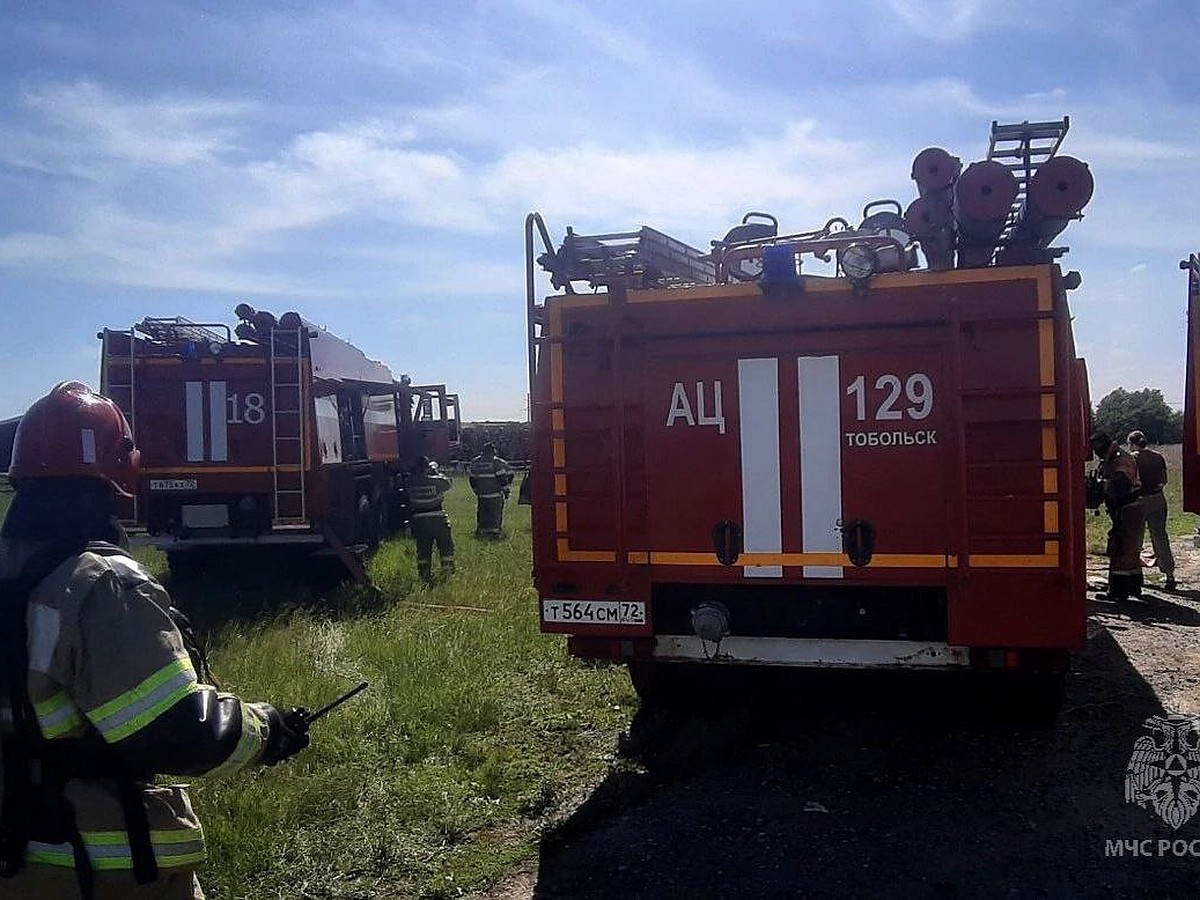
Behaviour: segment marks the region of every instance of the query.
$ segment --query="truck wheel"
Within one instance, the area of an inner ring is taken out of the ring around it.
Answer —
[[[195,579],[204,572],[207,554],[198,550],[184,551],[167,551],[166,555],[168,567],[173,580],[179,581]]]
[[[727,673],[713,671],[707,667],[693,663],[677,662],[668,663],[654,660],[635,660],[627,663],[632,684],[644,707],[684,709],[702,705],[709,697],[709,689],[718,683],[720,676]]]
[[[356,540],[366,545],[370,550],[374,550],[379,544],[378,514],[373,503],[366,495],[361,495],[358,501],[356,515]]]
[[[989,713],[1005,722],[1024,725],[1049,725],[1053,723],[1061,708],[1065,692],[1065,675],[1061,673],[997,673],[982,684],[984,700]]]

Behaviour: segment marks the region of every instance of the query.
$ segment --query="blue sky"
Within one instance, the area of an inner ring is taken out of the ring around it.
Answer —
[[[634,3],[531,0],[464,2],[10,2],[0,5],[0,285],[5,319],[0,417],[15,414],[60,379],[97,380],[99,327],[126,327],[150,314],[229,322],[238,301],[280,313],[293,308],[419,382],[446,382],[461,393],[466,420],[525,417],[523,218],[539,209],[557,241],[568,224],[585,233],[627,230],[646,223],[703,249],[749,210],[769,210],[787,231],[809,230],[837,214],[856,221],[866,201],[915,198],[911,159],[923,147],[941,145],[968,163],[984,156],[991,122],[1072,118],[1063,151],[1089,163],[1097,188],[1085,215],[1055,242],[1072,248],[1062,264],[1084,275],[1072,298],[1078,348],[1088,358],[1094,400],[1116,387],[1159,387],[1172,405],[1183,404],[1185,284],[1178,260],[1200,249],[1199,5],[1193,3],[872,2]]]

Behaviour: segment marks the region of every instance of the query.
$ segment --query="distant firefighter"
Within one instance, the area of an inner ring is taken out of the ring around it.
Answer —
[[[1166,528],[1168,505],[1165,493],[1167,478],[1167,465],[1163,456],[1148,447],[1148,442],[1142,430],[1134,430],[1127,437],[1137,464],[1142,486],[1142,505],[1144,517],[1144,527],[1138,545],[1142,545],[1146,527],[1150,533],[1156,564],[1165,577],[1163,587],[1170,592],[1177,586],[1174,574],[1175,562]]]
[[[448,515],[443,507],[443,497],[450,489],[451,481],[438,471],[437,464],[424,455],[418,460],[407,486],[410,506],[412,510],[411,528],[416,544],[418,576],[427,584],[432,582],[432,557],[434,545],[437,545],[442,575],[448,577],[455,572],[454,547]]]
[[[1106,553],[1109,558],[1109,572],[1108,599],[1121,602],[1141,595],[1143,580],[1140,554],[1143,531],[1143,513],[1140,501],[1141,483],[1136,459],[1106,433],[1101,431],[1092,435],[1089,442],[1093,452],[1100,461],[1099,469],[1104,485],[1104,503],[1112,523],[1108,533]]]
[[[497,456],[495,445],[489,441],[482,446],[481,453],[472,459],[468,468],[470,484],[478,499],[476,537],[499,539],[502,535],[504,504],[510,492],[509,486],[514,477],[505,460]]]

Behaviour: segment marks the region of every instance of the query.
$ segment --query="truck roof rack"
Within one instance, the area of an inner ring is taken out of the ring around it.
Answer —
[[[709,255],[650,227],[644,226],[636,231],[595,235],[580,235],[569,226],[559,250],[542,254],[537,261],[550,275],[555,288],[562,288],[575,280],[587,281],[593,286],[621,284],[643,287],[664,287],[685,284],[715,284],[715,265]]]
[[[195,323],[183,317],[145,317],[135,328],[153,340],[166,343],[190,341],[201,342],[229,342],[232,334],[226,325],[215,323]],[[216,328],[222,329],[224,333],[218,332]]]

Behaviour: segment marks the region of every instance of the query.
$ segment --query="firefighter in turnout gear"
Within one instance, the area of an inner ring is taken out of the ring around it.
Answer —
[[[506,461],[496,455],[495,445],[489,441],[482,446],[481,453],[471,460],[468,470],[471,487],[478,499],[476,537],[501,538],[505,499],[509,496],[509,487],[514,477]]]
[[[3,759],[3,797],[0,819],[0,898],[96,898],[203,898],[195,872],[207,857],[203,834],[183,787],[158,781],[157,775],[219,775],[256,765],[273,765],[308,746],[306,710],[279,711],[267,703],[248,703],[215,687],[204,658],[165,589],[127,553],[128,541],[116,518],[119,496],[132,496],[140,460],[129,426],[116,404],[79,383],[66,381],[31,406],[18,426],[9,475],[16,492],[0,534],[0,749]]]
[[[1136,459],[1105,432],[1096,432],[1090,439],[1090,447],[1100,462],[1099,471],[1104,483],[1104,503],[1112,523],[1107,537],[1106,553],[1109,558],[1109,580],[1107,598],[1119,602],[1141,596],[1143,581],[1141,550],[1143,535],[1143,510],[1140,502],[1141,483]]]
[[[449,518],[443,507],[443,497],[451,488],[451,480],[438,471],[437,464],[423,456],[418,459],[417,464],[407,484],[407,490],[411,512],[411,529],[416,543],[417,567],[420,578],[427,583],[432,583],[432,557],[434,545],[437,545],[442,575],[448,577],[455,572],[454,548]]]

